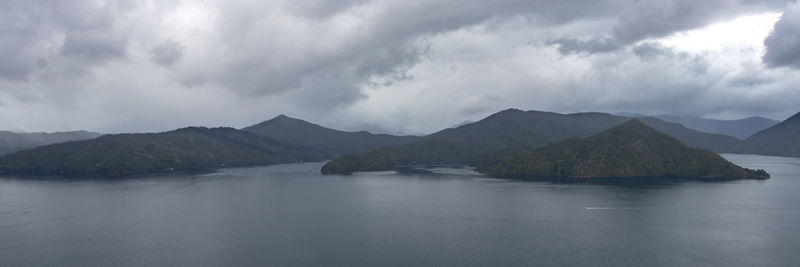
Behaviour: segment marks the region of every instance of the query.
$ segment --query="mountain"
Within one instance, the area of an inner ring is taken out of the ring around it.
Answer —
[[[213,168],[225,166],[246,166],[321,160],[331,155],[283,143],[279,141],[231,128],[214,128],[190,127],[162,133],[104,135],[96,139],[55,144],[13,153],[0,157],[0,174],[45,175],[87,175],[110,176],[168,171]]]
[[[328,163],[320,170],[325,174],[346,174],[356,171],[371,171],[393,169],[419,165],[463,165],[478,166],[486,162],[494,161],[507,154],[541,146],[557,140],[586,135],[604,130],[624,121],[624,118],[598,113],[586,113],[565,115],[556,113],[535,111],[523,111],[516,109],[508,109],[491,115],[480,121],[455,128],[449,128],[427,136],[416,142],[398,146],[374,150],[361,154],[344,156]]]
[[[35,147],[49,144],[92,139],[96,138],[102,135],[98,133],[83,131],[60,132],[52,133],[19,133],[4,131],[0,131],[0,155],[2,155]]]
[[[622,112],[618,112],[614,113],[611,113],[611,114],[619,116],[627,117],[632,118],[637,118],[648,117],[647,115],[639,114],[640,113]]]
[[[362,154],[346,156],[330,162],[323,167],[322,172],[328,174],[338,173],[345,174],[355,171],[384,170],[407,166],[422,165],[467,165],[477,167],[512,153],[518,152],[575,137],[586,137],[617,126],[630,118],[602,113],[583,113],[565,114],[537,111],[523,111],[515,109],[509,109],[491,115],[482,120],[456,128],[446,129],[422,138],[416,142],[398,146],[370,151]],[[729,136],[708,134],[688,129],[678,124],[665,122],[654,118],[645,118],[644,122],[654,128],[672,135],[692,146],[723,151],[730,150],[739,140]]]
[[[661,132],[676,138],[692,147],[705,149],[720,153],[726,153],[733,152],[736,147],[740,144],[741,140],[731,136],[719,134],[712,134],[689,129],[678,123],[667,122],[653,117],[639,118],[645,124]]]
[[[401,136],[406,134],[400,131],[401,130],[392,129],[375,124],[367,123],[361,123],[354,126],[348,128],[348,131],[352,131],[357,132],[364,131],[375,134],[383,134]]]
[[[242,130],[285,142],[290,144],[312,148],[337,155],[341,155],[354,154],[385,147],[394,146],[413,142],[420,139],[416,136],[397,136],[385,134],[373,134],[365,131],[357,132],[350,132],[335,130],[283,115],[280,115],[272,119],[242,129]]]
[[[735,120],[724,120],[708,119],[696,116],[657,115],[656,118],[670,122],[678,123],[688,128],[702,132],[729,135],[743,140],[758,132],[773,126],[779,123],[779,121],[756,116]]]
[[[731,163],[715,153],[707,150],[692,148],[677,139],[662,133],[646,125],[639,120],[633,119],[618,126],[590,137],[571,139],[507,157],[489,165],[478,169],[479,172],[500,176],[527,176],[589,178],[610,177],[672,177],[734,179],[766,179],[770,176],[763,170],[756,171],[742,168]]]
[[[463,121],[450,127],[447,128],[457,128],[465,125],[474,123],[474,121],[466,120],[464,121]]]
[[[800,112],[772,127],[759,132],[744,140],[735,152],[740,153],[778,156],[793,157],[800,157]]]

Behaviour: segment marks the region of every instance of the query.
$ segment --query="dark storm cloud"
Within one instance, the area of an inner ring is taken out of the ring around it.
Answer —
[[[610,52],[619,49],[621,45],[617,40],[610,38],[604,37],[602,38],[593,38],[586,40],[582,40],[566,38],[558,39],[545,43],[549,45],[557,45],[559,51],[563,54],[573,54],[585,52],[592,53]]]
[[[558,1],[554,0],[528,1],[507,0],[493,1],[369,1],[362,0],[324,1],[307,0],[290,4],[293,10],[302,10],[300,19],[292,18],[290,27],[298,27],[301,31],[294,33],[271,29],[267,23],[277,21],[269,16],[263,16],[260,10],[269,9],[260,3],[238,2],[220,4],[219,30],[224,33],[228,49],[239,54],[225,60],[229,66],[213,73],[205,73],[189,76],[185,82],[196,85],[198,81],[212,82],[250,96],[277,94],[291,90],[316,91],[314,104],[324,103],[323,108],[349,104],[363,98],[361,87],[377,76],[404,77],[402,71],[425,55],[417,43],[420,39],[497,19],[518,16],[527,17],[543,26],[564,24],[579,21],[610,20],[615,22],[608,32],[585,39],[565,35],[548,42],[558,47],[563,54],[609,52],[647,38],[665,36],[674,32],[695,28],[723,18],[728,18],[739,14],[782,7],[782,1],[762,1],[712,0],[706,1],[684,0],[652,0]],[[339,30],[336,26],[325,27],[338,22],[337,15],[357,21],[342,27],[355,27],[342,36],[326,36],[326,32]],[[286,41],[297,43],[295,47],[285,47]]]
[[[0,78],[19,81],[26,80],[31,73],[47,66],[48,58],[59,56],[76,57],[80,59],[72,68],[83,68],[90,64],[124,56],[127,42],[124,34],[116,31],[113,27],[117,15],[132,7],[127,1],[118,1],[107,3],[86,0],[66,1],[26,0],[7,0],[0,2],[0,57],[4,58],[0,66]]]
[[[304,0],[296,0],[291,3],[290,11],[293,13],[313,18],[326,17],[336,14],[356,6],[369,3],[369,0],[344,0],[332,1]]]
[[[67,34],[65,39],[61,48],[62,55],[80,57],[91,62],[95,62],[104,61],[112,59],[125,57],[126,51],[127,41],[123,36],[119,36],[113,33],[106,32],[86,31],[75,31]]]
[[[773,30],[770,34],[764,41],[766,52],[762,60],[770,67],[791,67],[796,69],[800,69],[800,3],[789,4],[780,19],[775,25]]]
[[[568,21],[583,15],[590,17],[605,13],[608,8],[600,1],[527,1],[504,0],[491,2],[481,1],[345,1],[339,4],[329,1],[302,1],[302,5],[318,7],[325,10],[304,15],[319,15],[310,22],[334,23],[336,12],[352,12],[357,14],[356,19],[364,19],[351,36],[336,37],[331,40],[318,40],[318,36],[283,36],[279,33],[272,33],[258,26],[260,17],[250,12],[262,9],[257,6],[229,4],[223,5],[220,29],[224,32],[232,50],[239,50],[248,55],[234,60],[233,67],[216,74],[223,85],[249,95],[259,95],[281,93],[289,90],[309,88],[322,92],[318,97],[332,96],[326,100],[314,101],[334,105],[348,104],[361,98],[360,86],[369,83],[369,79],[376,76],[407,77],[401,73],[420,59],[426,49],[415,46],[415,41],[425,37],[477,24],[493,18],[517,15],[531,15],[545,18],[553,23]],[[281,52],[286,49],[273,41],[282,38],[296,38],[299,45],[293,51]],[[259,31],[271,37],[244,44],[238,41]],[[303,51],[304,42],[323,42],[322,47],[316,46],[310,51]],[[367,3],[377,7],[364,8]]]
[[[633,47],[633,52],[642,59],[646,59],[653,58],[665,55],[671,55],[672,51],[660,44],[651,42],[648,42],[637,45]]]
[[[729,66],[712,65],[715,60],[669,48],[653,39],[752,13],[782,10],[787,1],[769,0],[572,0],[495,0],[276,0],[272,1],[228,0],[195,1],[5,0],[0,2],[0,97],[6,104],[0,114],[0,123],[20,125],[16,117],[27,116],[40,125],[50,125],[55,115],[70,114],[78,124],[63,119],[59,125],[110,125],[114,122],[134,121],[130,129],[146,124],[158,129],[181,126],[186,122],[226,122],[244,115],[254,123],[264,115],[295,112],[310,119],[342,116],[342,121],[370,117],[373,121],[400,124],[398,115],[411,125],[421,118],[464,115],[476,116],[512,105],[522,107],[532,99],[555,111],[574,110],[576,106],[606,109],[615,105],[648,108],[665,98],[688,110],[691,105],[706,106],[700,96],[719,94],[708,87],[731,84],[738,88],[748,84],[759,87],[771,86],[782,78],[768,75],[741,76],[741,80],[723,80]],[[781,49],[791,42],[793,25],[786,15],[767,42],[768,52],[764,59],[770,66],[797,65],[796,61],[786,63],[793,50]],[[162,113],[173,116],[165,125]],[[389,104],[398,106],[393,110],[385,108]],[[27,95],[37,101],[23,101]],[[446,72],[437,72],[440,63]],[[416,96],[430,92],[429,98]],[[404,115],[413,109],[416,115]]]
[[[183,52],[184,47],[176,42],[168,39],[163,41],[158,45],[152,48],[150,52],[152,61],[162,66],[169,67],[175,64],[183,56]]]
[[[559,38],[548,43],[558,46],[559,51],[565,54],[582,53],[600,53],[614,51],[620,48],[648,38],[654,38],[666,36],[672,33],[696,28],[724,18],[729,18],[737,14],[750,13],[767,10],[775,10],[784,6],[789,1],[748,1],[726,0],[707,0],[703,1],[687,0],[662,1],[658,0],[644,0],[640,1],[633,1],[621,6],[615,15],[616,23],[611,31],[599,36],[588,38]]]

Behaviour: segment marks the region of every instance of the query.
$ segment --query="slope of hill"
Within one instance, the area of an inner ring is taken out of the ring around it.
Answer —
[[[420,139],[416,136],[397,136],[385,134],[372,134],[364,131],[358,132],[352,132],[340,131],[327,128],[301,120],[288,117],[284,115],[280,115],[272,119],[242,129],[242,130],[285,142],[290,144],[312,148],[337,155],[344,155],[364,152],[375,149],[399,145],[413,142]]]
[[[754,171],[742,168],[729,162],[713,152],[689,147],[680,141],[656,130],[635,119],[588,138],[575,138],[513,155],[478,169],[477,171],[500,176],[530,176],[587,178],[610,177],[673,177],[739,179],[766,179],[770,176],[763,170]]]
[[[756,116],[735,120],[724,120],[708,119],[696,116],[657,115],[656,118],[670,122],[678,123],[688,128],[702,132],[729,135],[743,140],[758,132],[773,126],[779,123],[778,121]]]
[[[228,166],[245,166],[321,160],[330,156],[326,154],[298,147],[260,136],[231,128],[216,128],[190,127],[162,133],[104,135],[96,139],[55,144],[9,154],[0,158],[0,174],[47,175],[91,175],[108,176],[181,170],[201,169]]]
[[[346,156],[330,162],[323,167],[322,172],[328,174],[338,173],[345,174],[355,171],[364,171],[383,170],[406,166],[421,165],[461,165],[480,166],[509,154],[538,147],[570,138],[590,136],[618,125],[630,118],[601,113],[586,113],[564,114],[536,111],[523,111],[515,109],[509,109],[493,114],[478,122],[451,129],[446,129],[425,137],[420,141],[404,145],[370,151],[363,154]],[[703,133],[688,129],[678,124],[664,122],[654,118],[648,118],[643,121],[660,131],[666,132],[688,144],[699,147],[725,151],[729,150],[739,141],[733,137]]]
[[[780,156],[793,157],[800,157],[800,112],[770,128],[764,130],[744,140],[740,146],[736,149],[735,153],[741,153]]]
[[[665,121],[650,117],[640,118],[643,123],[661,132],[676,138],[692,147],[705,149],[720,153],[726,153],[733,152],[736,147],[740,144],[741,140],[737,139],[734,137],[726,135],[706,133],[690,129],[680,124]]]
[[[83,131],[62,132],[48,133],[20,133],[4,131],[0,131],[0,155],[6,154],[44,145],[73,141],[87,140],[96,138],[102,135],[98,133]]]

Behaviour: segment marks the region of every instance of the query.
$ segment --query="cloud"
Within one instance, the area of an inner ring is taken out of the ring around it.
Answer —
[[[346,127],[365,123],[417,133],[430,131],[510,107],[558,111],[619,110],[668,113],[672,110],[709,114],[754,111],[778,114],[794,107],[779,103],[770,108],[759,108],[783,101],[773,96],[784,93],[791,70],[765,69],[760,64],[760,47],[742,47],[738,50],[686,51],[665,42],[663,38],[746,14],[781,10],[787,1],[757,0],[580,0],[576,1],[466,0],[311,0],[289,1],[218,0],[128,1],[80,0],[70,2],[42,0],[7,0],[0,6],[0,100],[0,128],[40,130],[91,129],[114,131],[154,131],[190,125],[244,126],[283,113],[332,126]],[[777,26],[774,35],[785,41],[792,32],[780,33]],[[744,104],[736,98],[764,100],[760,103]],[[727,98],[723,104],[711,101]]]
[[[498,110],[510,107],[567,112],[598,111],[613,112],[624,111],[648,114],[691,114],[737,118],[758,114],[778,118],[782,118],[799,108],[800,94],[791,83],[799,79],[790,72],[765,70],[760,64],[760,50],[749,50],[734,46],[732,55],[726,50],[716,50],[694,53],[667,46],[658,38],[634,46],[606,53],[562,55],[557,48],[545,44],[533,45],[519,45],[531,36],[548,35],[525,23],[506,23],[490,30],[485,27],[477,26],[437,36],[431,40],[430,55],[408,72],[416,79],[396,83],[380,90],[369,92],[369,101],[363,101],[352,106],[347,115],[376,123],[384,123],[385,118],[391,118],[398,125],[408,126],[407,132],[424,132],[446,126],[454,121],[479,119]]]
[[[607,38],[593,38],[586,40],[571,39],[567,38],[562,38],[547,42],[548,45],[557,45],[559,51],[563,54],[573,54],[586,52],[591,53],[598,53],[615,51],[621,47],[620,43],[614,39],[605,37]]]
[[[76,31],[67,34],[61,47],[61,51],[62,55],[69,57],[75,56],[80,57],[91,62],[98,62],[125,57],[127,41],[123,37],[107,33],[92,31]]]
[[[764,41],[766,52],[763,57],[763,61],[770,67],[788,67],[800,69],[800,34],[800,3],[795,2],[787,6],[779,21],[775,23],[774,29]]]
[[[183,55],[183,49],[185,48],[176,42],[169,39],[166,39],[156,46],[152,48],[150,52],[152,61],[157,64],[165,67],[169,67],[173,65],[180,60]]]
[[[709,0],[705,1],[685,0],[662,1],[656,0],[629,1],[620,6],[612,16],[616,18],[614,26],[610,31],[586,38],[566,37],[552,40],[547,44],[556,45],[562,54],[587,53],[601,53],[610,52],[649,38],[658,38],[667,36],[676,32],[688,30],[703,26],[707,24],[741,14],[753,13],[757,11],[776,10],[788,1],[748,1],[726,0]]]
[[[46,67],[54,57],[67,57],[74,61],[71,67],[83,69],[108,60],[125,57],[127,41],[125,32],[119,32],[115,25],[116,19],[133,7],[126,1],[102,2],[83,0],[64,2],[55,2],[43,0],[10,0],[4,2],[0,11],[0,55],[4,59],[0,67],[0,79],[15,81],[27,81],[34,72]]]
[[[671,49],[667,48],[660,44],[655,42],[646,42],[641,44],[637,45],[632,48],[633,53],[643,59],[648,58],[657,58],[661,56],[668,55],[672,55],[674,54]]]

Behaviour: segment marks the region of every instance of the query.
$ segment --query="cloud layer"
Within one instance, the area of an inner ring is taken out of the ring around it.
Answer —
[[[763,58],[764,62],[771,67],[788,67],[800,69],[800,33],[800,7],[800,3],[793,3],[788,6],[779,20],[775,25],[773,30],[764,42],[767,51]]]
[[[688,113],[720,117],[748,115],[785,116],[800,109],[800,97],[793,89],[800,56],[796,31],[800,17],[799,4],[784,1],[726,0],[696,1],[683,0],[521,1],[516,0],[482,1],[307,0],[299,1],[97,1],[81,0],[66,2],[9,0],[0,4],[0,97],[0,129],[39,131],[82,129],[105,131],[158,131],[189,125],[226,125],[240,127],[284,113],[339,128],[370,124],[404,132],[423,133],[510,107],[568,112],[589,110],[652,113]],[[771,31],[752,33],[757,42],[721,44],[704,50],[687,49],[669,40],[739,17],[783,13]]]

